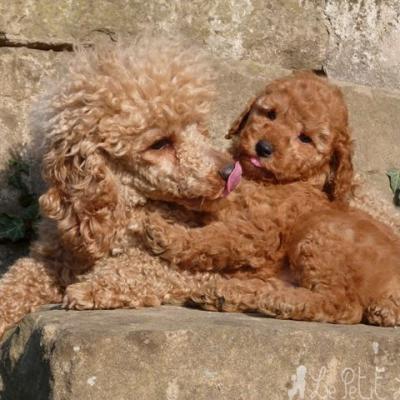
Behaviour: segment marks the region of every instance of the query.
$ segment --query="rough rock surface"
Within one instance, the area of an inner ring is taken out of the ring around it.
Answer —
[[[71,43],[76,40],[90,41],[100,35],[107,35],[114,39],[117,35],[132,36],[150,28],[154,31],[172,35],[180,33],[198,43],[207,46],[212,52],[234,59],[251,59],[265,64],[270,63],[283,65],[290,68],[319,68],[324,60],[328,39],[328,33],[324,25],[321,0],[302,2],[295,0],[280,1],[274,0],[218,0],[211,2],[206,0],[188,1],[134,1],[116,0],[112,1],[94,0],[59,1],[47,0],[31,1],[15,0],[11,3],[3,0],[0,4],[0,31],[5,32],[8,39],[15,42],[32,43]]]
[[[351,399],[396,399],[400,392],[400,367],[397,360],[400,347],[399,330],[361,326],[345,326],[274,320],[252,315],[213,313],[174,307],[165,307],[154,309],[80,312],[44,311],[28,316],[3,344],[0,371],[2,379],[2,400],[18,400],[127,399],[165,400],[208,399],[250,400]]]
[[[328,74],[342,80],[347,80],[363,84],[392,88],[400,88],[400,2],[396,0],[355,0],[347,1],[327,0],[324,10],[329,34],[329,42],[326,61],[324,65]]]
[[[26,45],[33,48],[65,50],[71,49],[71,44],[79,40],[89,42],[105,35],[115,40],[117,36],[133,36],[148,29],[172,35],[179,33],[206,47],[215,54],[236,60],[250,60],[265,64],[276,64],[288,68],[324,68],[337,79],[378,86],[400,88],[400,3],[396,0],[349,0],[345,1],[329,0],[219,0],[211,2],[205,0],[187,1],[172,1],[158,0],[149,2],[117,0],[77,0],[73,2],[66,0],[11,1],[1,0],[0,5],[0,45]]]

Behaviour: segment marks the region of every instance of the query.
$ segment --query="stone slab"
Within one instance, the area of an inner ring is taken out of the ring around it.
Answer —
[[[326,24],[329,34],[329,41],[326,61],[324,65],[329,76],[361,84],[390,88],[400,88],[400,2],[396,0],[352,0],[345,1],[327,0],[324,9],[324,14],[326,18]]]
[[[105,0],[57,0],[14,1],[0,0],[0,42],[44,48],[50,48],[64,44],[70,49],[71,44],[79,41],[91,42],[105,36],[114,41],[119,36],[132,38],[140,32],[151,31],[172,36],[182,35],[205,47],[214,54],[230,60],[249,60],[265,65],[274,64],[291,69],[309,68],[324,69],[334,78],[377,87],[400,88],[400,3],[396,0],[351,0],[346,1],[328,0],[218,0],[174,1],[156,0],[147,2],[118,0],[109,1]]]
[[[361,325],[349,326],[275,320],[253,315],[216,313],[173,307],[151,309],[79,312],[46,310],[27,316],[3,344],[0,371],[2,379],[2,400],[35,400],[116,399],[120,400],[143,399],[149,400],[224,399],[234,400],[367,399],[395,399],[400,393],[400,330],[393,328],[379,328]]]
[[[19,0],[8,1],[2,0],[0,4],[0,32],[4,32],[7,38],[12,41],[27,43],[41,42],[50,44],[80,41],[91,41],[99,37],[106,35],[113,39],[118,35],[131,37],[148,30],[174,36],[179,33],[201,45],[205,45],[211,52],[234,60],[247,59],[266,64],[272,63],[292,68],[319,68],[324,60],[328,41],[328,33],[324,25],[324,16],[322,10],[323,0],[301,2],[294,0],[218,0],[211,2],[206,0],[186,1],[169,1],[83,0],[37,0],[33,1]]]

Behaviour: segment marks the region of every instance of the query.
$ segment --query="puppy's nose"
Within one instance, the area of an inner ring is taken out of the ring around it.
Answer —
[[[255,147],[257,155],[260,157],[269,157],[273,152],[273,147],[268,141],[264,140],[259,140],[261,141],[258,141]]]
[[[233,164],[229,164],[222,168],[219,172],[220,175],[226,182],[233,171],[235,167],[235,164],[231,163]]]

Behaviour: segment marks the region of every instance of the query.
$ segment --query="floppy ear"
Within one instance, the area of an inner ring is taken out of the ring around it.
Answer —
[[[240,134],[241,130],[243,129],[247,122],[251,109],[255,102],[258,96],[254,96],[249,100],[244,109],[237,119],[233,122],[229,130],[227,135],[225,137],[226,139],[230,139],[235,136]]]
[[[330,163],[331,171],[331,175],[325,189],[332,200],[337,200],[346,202],[349,200],[352,193],[353,185],[353,168],[352,159],[353,147],[347,129],[342,132],[334,146],[332,157]]]
[[[89,139],[82,139],[76,143],[68,143],[68,136],[62,140],[54,141],[44,158],[44,176],[50,187],[46,193],[40,197],[40,208],[46,216],[56,221],[62,244],[75,256],[87,262],[91,263],[107,254],[118,230],[118,222],[124,220],[124,208],[119,194],[118,185],[99,150]]]

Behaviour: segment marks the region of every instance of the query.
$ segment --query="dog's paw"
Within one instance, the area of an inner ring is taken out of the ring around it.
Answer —
[[[365,313],[365,316],[368,323],[373,325],[389,327],[396,326],[400,326],[400,308],[397,302],[390,299],[385,299],[376,303],[370,304]]]
[[[156,229],[154,229],[150,226],[146,226],[144,233],[144,242],[147,248],[152,254],[157,255],[162,255],[166,251],[168,247],[168,243],[165,239],[160,231]]]
[[[168,240],[167,229],[171,229],[168,223],[165,222],[161,217],[156,215],[148,216],[149,217],[145,220],[144,229],[144,235],[143,239],[146,246],[154,255],[162,255],[170,246],[170,241]]]
[[[290,319],[294,317],[296,313],[303,309],[303,305],[300,303],[292,302],[283,295],[277,295],[276,293],[270,292],[271,293],[266,293],[259,299],[258,304],[258,311],[267,316],[274,317],[280,319]]]
[[[267,298],[263,298],[258,301],[257,307],[256,311],[270,317],[277,317],[281,314],[281,310],[280,309],[274,302]]]
[[[92,286],[90,282],[82,282],[73,284],[67,287],[65,293],[63,300],[63,308],[68,309],[82,310],[86,310],[95,309],[95,303],[94,292]]]

